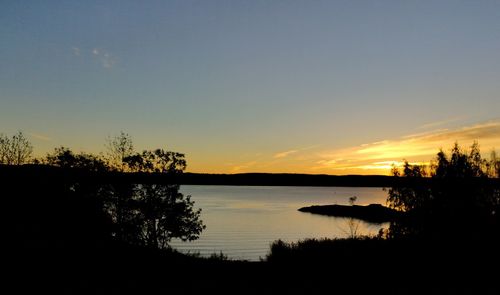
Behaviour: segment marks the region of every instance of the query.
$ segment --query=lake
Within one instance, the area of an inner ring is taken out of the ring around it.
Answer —
[[[315,205],[338,204],[347,204],[350,197],[357,196],[357,205],[366,205],[372,203],[378,203],[385,204],[387,194],[382,188],[350,187],[307,187],[273,186],[219,186],[197,185],[182,185],[181,192],[185,195],[191,195],[196,208],[202,208],[201,218],[206,226],[199,239],[191,242],[172,241],[171,245],[183,253],[198,253],[203,256],[209,256],[214,253],[222,253],[232,259],[240,259],[254,261],[264,258],[269,251],[271,243],[279,238],[285,241],[296,241],[307,238],[322,238],[347,237],[349,233],[349,227],[346,219],[309,214],[297,211],[300,207]],[[381,228],[387,228],[387,224],[372,224],[360,222],[358,233],[363,234],[377,234]]]

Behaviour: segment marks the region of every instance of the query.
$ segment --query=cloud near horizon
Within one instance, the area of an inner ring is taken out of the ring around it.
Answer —
[[[231,172],[232,173],[236,173],[247,172],[248,169],[255,166],[256,163],[257,165],[257,161],[252,161],[244,163],[238,165],[234,165],[230,164],[228,165],[232,165]]]
[[[459,128],[451,129],[442,129],[404,136],[398,139],[381,141],[365,144],[359,146],[319,153],[318,155],[321,159],[316,162],[316,166],[311,170],[334,173],[357,173],[362,174],[373,173],[388,174],[393,164],[399,166],[403,164],[403,159],[407,160],[412,163],[427,164],[432,160],[441,147],[446,153],[456,141],[463,148],[468,148],[474,141],[478,141],[483,154],[485,155],[495,148],[500,146],[500,120],[496,120]]]

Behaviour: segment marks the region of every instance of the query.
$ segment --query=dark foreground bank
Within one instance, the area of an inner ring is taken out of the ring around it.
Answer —
[[[123,183],[123,179],[113,183],[113,178],[75,178],[74,174],[60,174],[59,170],[53,173],[5,173],[0,179],[3,224],[2,241],[5,247],[2,264],[5,271],[2,277],[2,293],[85,294],[310,294],[326,293],[341,294],[349,293],[368,294],[447,294],[465,293],[498,294],[497,282],[500,246],[494,232],[491,237],[471,238],[474,228],[446,240],[432,239],[425,240],[368,238],[364,239],[311,241],[294,244],[277,242],[270,247],[270,255],[265,262],[228,261],[217,257],[210,259],[188,256],[166,249],[162,250],[138,245],[132,246],[124,242],[136,240],[117,239],[116,234],[122,227],[102,208],[107,208],[95,192],[102,190],[101,184],[107,180],[109,190],[119,188]]]
[[[40,292],[54,294],[210,294],[315,294],[319,293],[344,294],[380,293],[387,294],[448,294],[467,293],[498,294],[498,246],[496,242],[476,244],[471,241],[459,241],[455,244],[424,243],[412,241],[393,241],[369,239],[354,240],[313,240],[291,245],[280,242],[274,243],[268,261],[258,262],[227,261],[216,258],[208,259],[192,257],[169,251],[152,251],[122,247],[103,249],[77,248],[18,248],[9,255],[7,282],[13,293]]]

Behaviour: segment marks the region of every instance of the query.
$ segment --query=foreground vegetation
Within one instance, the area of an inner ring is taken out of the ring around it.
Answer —
[[[479,238],[497,235],[500,223],[500,187],[498,181],[500,169],[500,163],[493,153],[491,161],[482,160],[478,144],[474,142],[469,151],[463,150],[456,143],[449,156],[441,150],[430,167],[410,165],[407,161],[402,170],[393,169],[394,177],[407,179],[415,184],[411,186],[398,185],[389,188],[387,202],[390,207],[405,213],[405,218],[393,223],[387,233],[388,237],[395,238],[410,236],[416,236],[422,239],[446,239],[461,236],[466,233],[468,238],[475,237]],[[427,185],[420,184],[420,180],[428,176],[433,180]],[[493,177],[497,181],[487,181]]]
[[[66,148],[59,148],[42,159],[28,161],[30,148],[21,148],[25,152],[12,152],[27,142],[18,134],[15,140],[4,140],[4,151],[10,154],[0,159],[10,159],[0,169],[4,214],[7,221],[4,244],[10,249],[6,266],[17,291],[47,291],[51,293],[197,293],[206,292],[229,293],[313,293],[329,291],[404,293],[416,294],[461,291],[499,292],[495,281],[499,271],[489,266],[500,263],[499,222],[500,196],[498,182],[490,180],[498,177],[498,160],[485,161],[481,158],[477,144],[467,152],[455,146],[449,156],[440,151],[433,167],[422,167],[406,163],[402,170],[394,169],[392,177],[406,181],[396,181],[388,190],[388,205],[405,217],[392,221],[389,229],[374,237],[360,237],[353,232],[351,239],[304,240],[294,243],[274,242],[265,261],[257,262],[232,261],[221,255],[205,258],[180,254],[168,247],[171,238],[196,239],[204,228],[199,211],[193,209],[193,201],[179,193],[179,183],[151,181],[140,183],[121,177],[129,172],[162,174],[165,178],[176,179],[187,167],[183,154],[157,149],[139,153],[134,151],[130,138],[125,134],[108,139],[108,157],[73,152]],[[14,166],[27,161],[36,165]]]

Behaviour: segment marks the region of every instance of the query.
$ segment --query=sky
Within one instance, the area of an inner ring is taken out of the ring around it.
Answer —
[[[135,1],[16,1],[2,0],[0,7],[0,132],[9,135],[21,130],[33,141],[36,156],[42,156],[60,146],[92,153],[104,151],[106,138],[124,131],[132,137],[137,150],[160,148],[186,153],[188,171],[214,173],[273,172],[331,174],[388,174],[391,166],[405,159],[417,163],[427,163],[441,147],[447,152],[455,141],[466,148],[476,139],[485,155],[500,147],[500,1]]]

